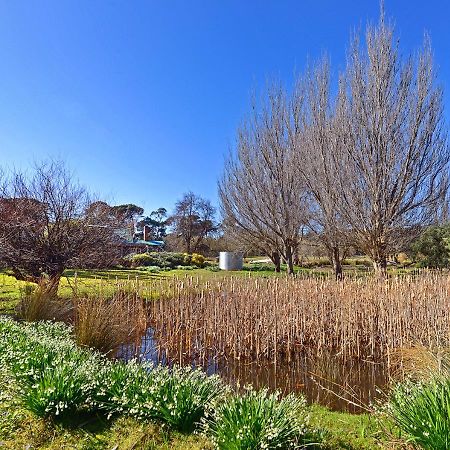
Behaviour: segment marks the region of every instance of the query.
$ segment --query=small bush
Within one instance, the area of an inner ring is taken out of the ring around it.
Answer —
[[[152,255],[148,253],[143,253],[141,254],[135,254],[130,257],[131,262],[133,267],[146,266],[154,265],[153,263],[154,259]]]
[[[176,268],[179,270],[194,270],[198,268],[195,266],[177,266]]]
[[[428,382],[418,383],[408,382],[398,385],[393,389],[387,410],[400,430],[407,435],[410,441],[420,448],[430,450],[441,450],[450,449],[450,379],[440,378]]]
[[[408,255],[406,253],[402,252],[397,255],[396,254],[396,258],[398,262],[398,263],[403,265],[406,264],[409,260]]]
[[[274,265],[262,264],[244,264],[243,266],[243,270],[246,271],[257,271],[255,272],[264,271],[272,271],[272,273],[275,269]]]
[[[449,224],[444,226],[433,226],[426,229],[422,234],[412,245],[412,252],[414,257],[419,263],[421,267],[438,268],[445,268],[450,266],[450,228]]]
[[[151,273],[157,273],[161,272],[162,269],[160,267],[156,266],[146,266],[148,267],[143,266],[141,267],[137,267],[137,269],[143,271]]]
[[[195,253],[193,253],[191,259],[191,264],[198,267],[204,267],[205,263],[205,258],[203,255]]]
[[[302,262],[301,265],[302,268],[315,268],[330,265],[330,261],[329,258],[321,257],[323,258],[318,258],[305,261]]]
[[[211,437],[218,449],[225,450],[270,449],[295,447],[312,442],[308,429],[308,418],[306,412],[306,402],[304,398],[290,395],[280,400],[278,393],[269,394],[267,390],[257,391],[250,389],[242,396],[234,397],[218,405],[212,416],[207,418],[204,423],[204,432]]]

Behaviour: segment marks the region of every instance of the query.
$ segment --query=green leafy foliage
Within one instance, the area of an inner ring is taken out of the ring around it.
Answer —
[[[416,260],[418,260],[422,267],[437,268],[444,268],[450,266],[450,225],[439,226],[430,227],[424,231],[422,235],[413,243],[412,248],[413,254]]]
[[[205,263],[205,257],[202,255],[197,253],[193,253],[191,257],[191,264],[197,267],[204,267]]]
[[[407,436],[409,441],[419,448],[430,450],[442,450],[450,448],[450,379],[440,378],[431,381],[419,383],[408,382],[398,385],[393,390],[387,410],[400,430]]]
[[[275,271],[275,269],[274,265],[264,264],[244,264],[243,267],[243,271],[260,272],[272,271],[271,272]]]
[[[153,420],[168,424],[172,429],[183,432],[190,432],[194,430],[206,412],[213,408],[218,399],[224,396],[226,389],[217,376],[208,376],[200,370],[194,370],[189,367],[184,368],[176,367],[171,369],[159,367],[146,366],[133,362],[127,363],[117,363],[108,365],[105,370],[100,372],[95,383],[96,387],[93,391],[92,403],[110,415],[123,414],[143,420]]]
[[[308,419],[305,398],[289,395],[280,401],[278,392],[269,394],[267,390],[257,391],[248,388],[244,396],[237,396],[217,406],[212,415],[204,421],[204,432],[211,437],[217,448],[221,450],[248,450],[255,449],[298,448],[302,445],[313,443],[313,438],[308,431]]]
[[[79,349],[72,340],[69,334],[70,330],[61,325],[42,322],[36,324],[20,325],[9,320],[0,320],[0,365],[10,370],[20,386],[19,395],[26,407],[40,417],[59,416],[73,413],[85,407],[86,393],[86,386],[89,378],[89,374],[99,363],[99,355],[85,350]]]
[[[78,364],[77,360],[70,360],[55,367],[47,368],[37,375],[35,379],[22,385],[22,396],[24,403],[28,410],[41,417],[52,416],[65,416],[72,415],[81,409],[86,401],[86,393],[85,388],[87,381],[86,374]]]

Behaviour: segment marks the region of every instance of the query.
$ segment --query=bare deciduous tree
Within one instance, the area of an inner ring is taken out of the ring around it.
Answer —
[[[61,163],[51,162],[38,165],[30,178],[24,172],[15,172],[3,180],[0,192],[0,260],[6,267],[10,268],[17,279],[44,284],[49,293],[56,294],[61,275],[66,268],[105,267],[114,262],[117,255],[117,243],[109,208],[102,208],[103,202],[93,203],[87,191],[76,183],[71,175]]]
[[[384,19],[383,14],[377,27],[368,27],[366,34],[366,44],[363,50],[357,39],[353,44],[340,95],[341,110],[336,140],[338,144],[335,173],[338,180],[337,189],[339,194],[335,205],[339,214],[348,224],[356,245],[372,258],[376,272],[385,272],[388,254],[413,237],[416,230],[433,220],[448,190],[448,176],[450,153],[444,128],[442,92],[436,85],[431,51],[428,40],[418,55],[404,60],[399,55],[398,43],[394,40],[393,29]]]
[[[332,263],[334,272],[337,279],[342,278],[342,262],[345,256],[348,243],[347,228],[343,222],[335,205],[338,198],[336,175],[336,137],[335,128],[338,115],[336,105],[331,96],[330,89],[330,82],[329,63],[325,58],[320,64],[307,70],[305,77],[299,78],[293,96],[293,101],[297,106],[296,121],[304,125],[295,127],[295,141],[297,162],[296,167],[306,186],[311,198],[309,227],[316,235],[325,249]]]
[[[219,184],[219,190],[224,226],[234,229],[234,233],[241,236],[242,240],[266,248],[266,252],[279,268],[279,254],[287,261],[289,273],[293,273],[293,257],[302,235],[303,227],[306,221],[305,192],[301,183],[301,179],[295,169],[292,135],[290,128],[295,111],[291,110],[292,105],[281,88],[271,87],[268,92],[267,98],[260,109],[254,104],[252,117],[238,132],[236,155],[230,157],[226,164],[223,177]]]
[[[210,201],[200,197],[191,192],[187,192],[180,201],[176,203],[174,214],[168,219],[167,223],[172,227],[173,231],[182,241],[184,245],[184,249],[187,253],[191,253],[197,251],[204,240],[209,234],[217,230],[217,225],[214,221],[216,209],[211,205]]]

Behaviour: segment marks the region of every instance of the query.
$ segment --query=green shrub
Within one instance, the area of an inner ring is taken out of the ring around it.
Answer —
[[[369,268],[373,268],[373,264],[371,260],[364,258],[360,258],[354,257],[356,258],[347,258],[343,260],[342,264],[345,265],[349,265],[355,267],[361,266]]]
[[[153,263],[154,259],[152,255],[147,253],[143,253],[141,254],[136,254],[132,255],[130,259],[131,259],[132,265],[134,267],[156,265],[154,264]]]
[[[198,268],[195,266],[180,266],[182,265],[178,266],[177,265],[176,269],[181,270],[194,270]]]
[[[151,273],[157,273],[161,272],[162,269],[158,266],[146,266],[148,267],[142,266],[144,267],[137,267],[138,270],[140,270]]]
[[[409,439],[416,447],[431,450],[442,450],[450,448],[450,379],[441,378],[426,382],[418,383],[408,382],[398,385],[393,389],[387,409],[397,426]]]
[[[313,268],[325,266],[330,264],[330,262],[329,258],[323,257],[319,258],[313,259],[307,261],[303,261],[301,265],[302,268]]]
[[[211,437],[218,449],[225,450],[270,449],[296,447],[312,442],[312,437],[308,430],[308,419],[306,411],[306,402],[304,398],[290,395],[280,400],[278,393],[269,394],[267,390],[255,391],[249,388],[243,396],[234,397],[218,405],[213,414],[204,421],[204,432]]]
[[[147,253],[128,255],[127,257],[131,262],[131,266],[135,268],[140,266],[147,267],[158,267],[162,269],[167,269],[165,268],[173,269],[179,266],[186,266],[191,264],[191,256],[182,253],[166,252],[151,252]]]
[[[449,267],[450,263],[450,225],[437,227],[428,227],[417,240],[413,243],[412,248],[414,258],[419,262],[421,267],[438,268],[442,268]]]

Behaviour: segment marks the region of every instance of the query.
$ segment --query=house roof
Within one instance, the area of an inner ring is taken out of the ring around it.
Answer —
[[[138,240],[133,243],[135,244],[145,245],[149,246],[158,247],[164,246],[164,242],[162,241],[154,241],[156,240],[148,241],[142,240]]]

